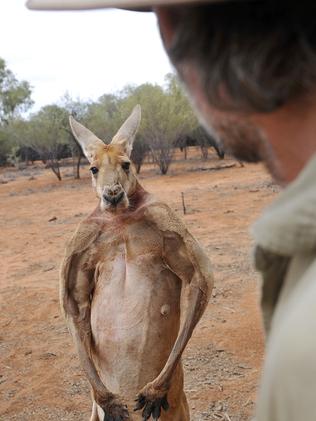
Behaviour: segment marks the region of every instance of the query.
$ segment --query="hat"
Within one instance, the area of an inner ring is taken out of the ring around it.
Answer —
[[[38,10],[74,10],[108,8],[124,8],[134,10],[150,11],[152,6],[165,6],[178,5],[192,3],[216,3],[225,1],[227,0],[28,0],[26,4],[29,9]]]

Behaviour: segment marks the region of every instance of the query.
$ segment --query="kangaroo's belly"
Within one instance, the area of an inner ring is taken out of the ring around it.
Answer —
[[[119,253],[109,261],[105,261],[99,268],[91,308],[91,325],[94,344],[94,359],[100,373],[101,379],[112,392],[134,396],[146,384],[157,376],[163,367],[169,355],[178,333],[180,314],[180,299],[181,287],[179,279],[168,269],[164,266],[160,259],[150,254],[139,256],[135,259],[128,260]]]

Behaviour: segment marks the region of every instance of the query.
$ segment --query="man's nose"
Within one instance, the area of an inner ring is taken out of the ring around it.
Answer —
[[[110,202],[112,205],[116,205],[122,198],[124,194],[124,192],[122,187],[120,184],[117,184],[107,187],[104,188],[103,197],[106,201]]]

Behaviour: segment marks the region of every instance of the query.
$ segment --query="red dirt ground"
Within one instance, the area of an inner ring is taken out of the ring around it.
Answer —
[[[50,171],[41,169],[39,165],[19,172],[7,169],[0,172],[0,204],[1,244],[0,254],[1,310],[0,421],[37,421],[50,420],[85,421],[89,419],[91,405],[88,385],[81,371],[76,353],[59,310],[58,295],[58,270],[65,244],[80,220],[94,208],[96,200],[91,188],[87,167],[82,168],[82,179],[77,181],[70,178],[72,168],[63,168],[64,180],[59,183]],[[192,421],[212,420],[243,421],[249,420],[253,412],[263,353],[263,337],[258,302],[260,280],[252,268],[251,255],[252,244],[249,233],[249,227],[265,206],[271,202],[278,190],[260,165],[247,165],[243,167],[231,160],[220,161],[214,154],[206,161],[199,161],[193,152],[191,159],[174,163],[168,176],[160,176],[149,164],[144,166],[140,178],[146,189],[163,199],[184,219],[188,227],[204,246],[213,263],[216,282],[210,303],[189,344],[184,356],[185,384],[190,406]],[[183,191],[188,214],[182,215],[181,193]]]

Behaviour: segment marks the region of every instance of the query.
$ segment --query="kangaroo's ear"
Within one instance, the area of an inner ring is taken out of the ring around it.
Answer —
[[[140,105],[136,105],[133,110],[131,114],[123,124],[116,134],[113,138],[111,144],[118,144],[122,145],[127,155],[130,156],[133,146],[134,139],[140,124],[141,116],[141,109]]]
[[[78,122],[70,115],[69,120],[70,126],[73,134],[79,143],[86,157],[90,163],[95,160],[97,150],[105,144],[88,129]]]

